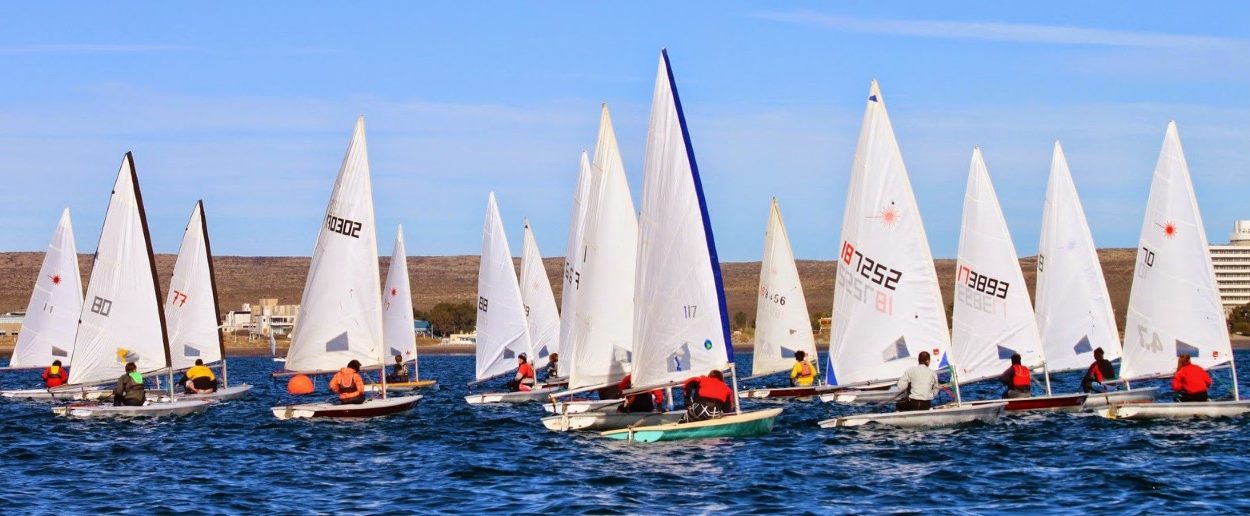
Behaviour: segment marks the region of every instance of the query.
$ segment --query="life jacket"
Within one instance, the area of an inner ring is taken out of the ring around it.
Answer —
[[[709,400],[727,404],[731,401],[733,394],[732,390],[723,381],[710,377],[701,377],[697,379],[698,397]]]
[[[806,361],[802,361],[800,371],[797,378],[809,378],[814,376],[814,371],[810,363]]]
[[[527,363],[523,363],[518,368],[518,372],[522,374],[521,383],[526,384],[533,384],[535,381],[535,373],[532,366]]]
[[[1013,364],[1012,367],[1013,374],[1011,383],[1013,388],[1029,388],[1031,385],[1031,374],[1028,368],[1022,365]]]
[[[65,384],[67,380],[66,370],[62,367],[56,366],[50,366],[44,371],[43,376],[47,387],[55,387]]]
[[[1196,394],[1205,393],[1211,384],[1211,380],[1209,374],[1199,366],[1195,364],[1189,364],[1179,369],[1175,374],[1172,384],[1173,390],[1179,392],[1186,394]]]

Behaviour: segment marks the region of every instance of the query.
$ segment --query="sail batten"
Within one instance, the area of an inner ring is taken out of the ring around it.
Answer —
[[[83,293],[70,212],[67,207],[63,212],[49,244],[36,281],[10,362],[9,368],[36,368],[45,367],[55,360],[62,360],[63,365],[67,365],[72,352],[83,302]]]

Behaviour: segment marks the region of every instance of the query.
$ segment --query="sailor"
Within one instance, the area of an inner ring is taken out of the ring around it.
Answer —
[[[1007,399],[1014,398],[1022,398],[1031,396],[1031,385],[1032,379],[1030,370],[1021,364],[1022,358],[1018,353],[1011,354],[1011,366],[1000,375],[1000,382],[1004,384],[1007,388],[1002,397]]]
[[[1208,390],[1212,384],[1212,380],[1207,372],[1201,367],[1192,363],[1188,355],[1180,355],[1178,359],[1178,367],[1173,377],[1172,388],[1176,395],[1176,400],[1180,402],[1200,402],[1209,401]]]
[[[387,376],[387,382],[403,383],[409,381],[409,374],[403,359],[402,356],[398,354],[394,356],[395,362],[394,373]]]
[[[664,395],[662,390],[657,389],[648,393],[636,393],[627,395],[621,405],[617,408],[617,412],[624,413],[653,412],[659,407],[663,406],[664,399]],[[632,387],[632,375],[627,374],[617,385],[617,392],[622,392]]]
[[[549,357],[549,361],[545,370],[546,375],[545,380],[547,382],[551,382],[559,377],[558,367],[559,353],[551,353]]]
[[[816,371],[816,367],[810,362],[805,360],[806,356],[806,352],[801,350],[794,353],[794,357],[796,361],[790,372],[790,381],[792,386],[808,387],[812,385],[818,375]]]
[[[687,380],[683,386],[686,413],[680,422],[690,422],[721,418],[727,412],[733,409],[734,392],[723,380],[723,373],[719,370],[712,370],[705,376],[694,377]]]
[[[526,354],[523,353],[518,356],[518,366],[516,374],[514,378],[508,382],[508,389],[513,392],[522,391],[528,391],[532,390],[535,384],[535,372],[532,366],[528,363]]]
[[[918,356],[918,364],[904,371],[897,384],[896,389],[901,393],[906,393],[906,397],[896,403],[896,410],[900,412],[906,411],[927,410],[932,407],[932,401],[939,389],[939,383],[937,373],[930,368],[930,354],[926,351],[921,351]]]
[[[359,372],[361,365],[358,360],[351,360],[346,367],[341,369],[335,374],[330,383],[330,389],[339,396],[339,404],[347,405],[352,404],[363,404],[365,400],[364,384]]]
[[[187,393],[192,394],[198,394],[211,393],[217,391],[218,383],[214,374],[211,369],[205,366],[202,359],[197,359],[194,366],[188,369],[185,375],[186,379],[184,386]]]
[[[1094,350],[1094,361],[1087,370],[1085,375],[1082,379],[1081,386],[1082,392],[1089,393],[1104,393],[1108,391],[1108,386],[1104,384],[1109,380],[1115,380],[1116,374],[1113,364],[1104,358],[1104,350],[1100,347]]]
[[[68,378],[68,373],[62,366],[60,359],[53,361],[51,365],[42,372],[42,377],[45,382],[45,386],[49,389],[65,384]]]
[[[119,377],[117,385],[113,391],[114,406],[143,406],[145,399],[145,391],[144,380],[141,374],[137,372],[137,365],[133,362],[128,362],[125,366],[125,373]]]

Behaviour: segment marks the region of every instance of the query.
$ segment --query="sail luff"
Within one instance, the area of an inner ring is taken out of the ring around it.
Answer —
[[[218,291],[210,237],[207,226],[207,216],[201,199],[197,203],[199,207],[201,227],[211,289],[214,320],[218,325],[216,330],[218,345],[223,366],[223,384],[228,385],[228,377],[225,364],[226,356],[226,349],[223,332],[220,326],[223,320],[221,316]]]

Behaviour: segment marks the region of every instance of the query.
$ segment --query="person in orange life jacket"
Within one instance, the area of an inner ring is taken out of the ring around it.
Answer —
[[[358,360],[351,360],[346,367],[339,370],[331,380],[330,385],[331,390],[338,395],[340,404],[363,404],[365,400],[365,390],[363,381],[359,373],[361,365]]]
[[[625,396],[625,400],[617,409],[617,413],[628,413],[653,412],[663,405],[664,397],[663,391],[658,389],[647,393],[636,393]],[[632,375],[626,375],[618,384],[618,393],[632,388]]]
[[[516,374],[514,378],[507,383],[508,390],[513,392],[522,391],[531,391],[536,383],[535,372],[532,366],[528,363],[526,354],[523,353],[518,356],[518,366]]]
[[[711,370],[708,375],[690,378],[683,385],[686,413],[680,422],[692,422],[720,418],[728,411],[733,410],[734,392],[723,380],[723,373],[718,370]]]
[[[1031,396],[1031,373],[1028,368],[1021,364],[1022,358],[1018,353],[1013,353],[1011,357],[1012,365],[1000,376],[1000,380],[1007,388],[1001,397],[1006,398],[1022,398]]]
[[[1108,387],[1104,384],[1109,380],[1115,380],[1116,374],[1113,364],[1104,358],[1104,350],[1100,347],[1094,350],[1094,361],[1087,370],[1085,375],[1082,379],[1081,386],[1082,392],[1091,393],[1104,393],[1108,391]]]
[[[1189,355],[1180,355],[1178,359],[1178,367],[1172,379],[1172,388],[1176,395],[1176,400],[1180,402],[1200,402],[1209,401],[1208,390],[1212,384],[1212,380],[1206,371],[1198,365],[1192,364]]]
[[[50,389],[58,386],[63,385],[67,382],[68,376],[67,371],[63,368],[60,360],[54,360],[50,366],[43,371],[42,375],[46,388]]]
[[[137,365],[133,362],[128,362],[125,366],[125,373],[118,380],[117,385],[113,391],[114,406],[142,406],[145,401],[145,391],[144,380],[141,374],[137,372]]]
[[[813,385],[818,375],[815,367],[810,362],[806,361],[806,351],[796,351],[794,357],[796,361],[790,372],[790,382],[791,386],[796,386],[805,387]]]

